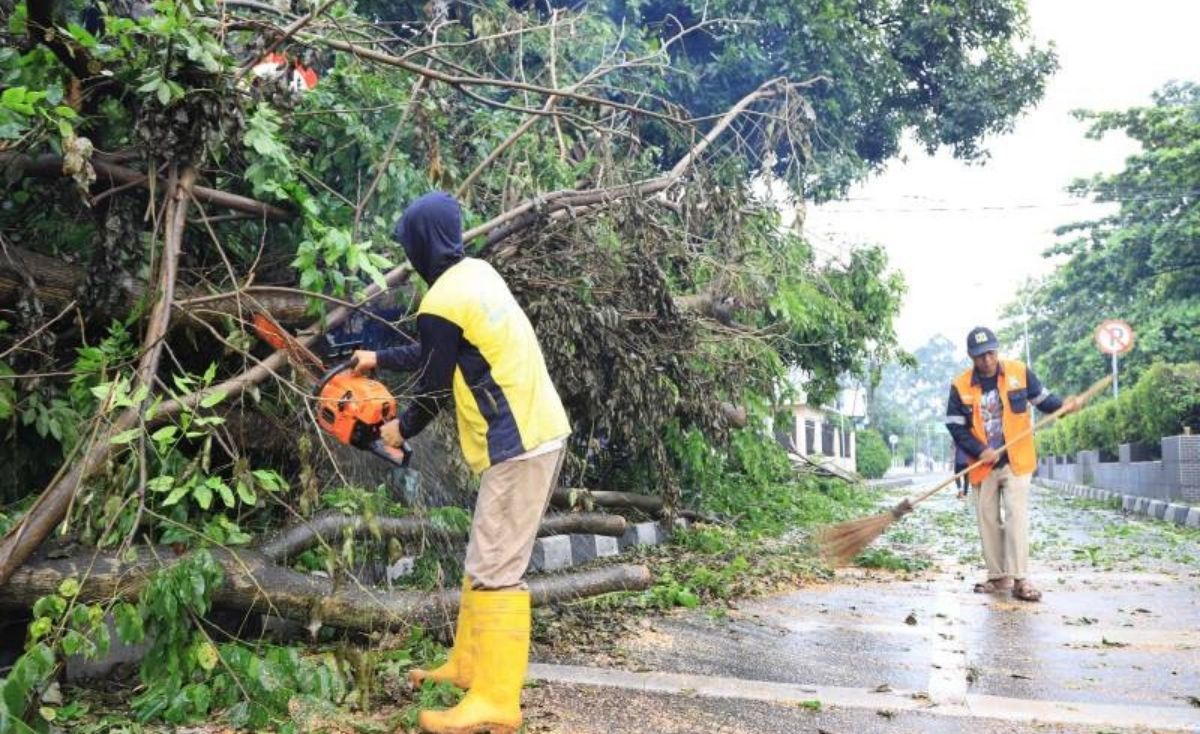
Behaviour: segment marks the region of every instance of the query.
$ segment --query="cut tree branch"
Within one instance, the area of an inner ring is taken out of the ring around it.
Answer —
[[[194,186],[193,195],[202,202],[278,221],[290,221],[296,217],[293,213],[273,205],[240,195],[202,186]],[[45,178],[63,177],[63,157],[55,154],[43,154],[35,157],[23,154],[0,153],[0,170],[9,170],[13,167],[23,175]],[[106,179],[114,186],[127,185],[149,187],[148,178],[144,173],[109,162],[94,156],[89,162],[97,173],[97,181]]]
[[[563,191],[529,200],[485,223],[463,233],[464,242],[485,235],[490,245],[532,225],[544,212],[560,216],[564,211],[611,202],[633,195],[647,195],[659,193],[680,179],[697,157],[730,126],[732,122],[754,102],[777,95],[789,89],[811,85],[822,78],[792,85],[780,79],[771,80],[746,96],[725,114],[690,152],[679,160],[668,174],[628,185],[603,189]],[[249,370],[210,388],[164,403],[157,414],[157,420],[162,420],[187,406],[194,406],[207,394],[221,390],[231,398],[260,383],[285,365],[285,354],[278,352]],[[318,332],[335,328],[346,320],[353,311],[341,307],[331,312],[324,321],[312,325],[300,342],[308,347],[316,341]],[[386,273],[384,289],[373,285],[368,288],[364,304],[379,295],[407,281],[412,272],[410,264],[405,263]],[[544,90],[555,96],[570,96],[558,90]],[[370,51],[348,44],[343,44],[353,51]]]

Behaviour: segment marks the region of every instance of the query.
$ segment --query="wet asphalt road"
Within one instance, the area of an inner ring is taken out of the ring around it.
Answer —
[[[1038,490],[1033,505],[1033,581],[1046,593],[1040,605],[972,593],[971,586],[983,575],[971,506],[955,498],[951,487],[892,528],[877,545],[908,564],[928,567],[911,573],[847,568],[836,581],[742,603],[722,617],[694,609],[647,621],[636,636],[623,640],[620,654],[599,660],[582,657],[537,661],[530,674],[542,682],[524,694],[532,732],[828,732],[1059,732],[1200,731],[1200,533],[1153,521],[1131,518],[1099,505]]]

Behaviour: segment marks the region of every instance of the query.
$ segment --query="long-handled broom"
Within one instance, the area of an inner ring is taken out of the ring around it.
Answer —
[[[817,534],[816,539],[822,556],[833,566],[845,565],[882,534],[894,523],[910,512],[919,504],[984,463],[977,461],[914,499],[906,498],[888,511],[869,517],[845,522],[825,528]],[[1061,409],[1045,417],[1001,446],[997,451],[1001,454],[1014,443],[1027,437],[1036,430],[1046,427],[1062,416],[1065,412]],[[1080,408],[1103,390],[1111,383],[1112,377],[1108,376],[1093,384],[1084,392],[1076,396],[1076,409]]]

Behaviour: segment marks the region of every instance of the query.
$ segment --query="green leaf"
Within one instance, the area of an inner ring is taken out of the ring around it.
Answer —
[[[186,485],[182,485],[180,486],[176,486],[162,503],[162,507],[169,507],[174,505],[179,502],[182,498],[188,494],[190,488]]]
[[[118,434],[110,439],[110,443],[114,445],[124,445],[130,443],[141,434],[141,428],[132,428]]]
[[[58,594],[65,598],[69,599],[74,597],[80,592],[80,583],[74,578],[66,578],[58,585]]]
[[[174,439],[178,432],[177,426],[171,425],[166,425],[155,431],[151,436],[152,440],[160,444],[169,442]]]
[[[57,619],[62,615],[66,608],[67,604],[66,600],[59,596],[55,595],[49,595],[40,598],[34,603],[33,612],[36,617],[46,617],[52,619]]]
[[[192,491],[192,497],[203,510],[209,510],[214,496],[211,488],[205,485],[197,485]]]
[[[134,605],[123,602],[116,605],[113,609],[113,615],[119,637],[123,641],[128,644],[135,644],[141,642],[144,638],[144,629],[141,615]]]
[[[68,630],[64,635],[60,643],[63,653],[69,656],[74,655],[84,654],[90,649],[91,645],[85,637],[76,630]]]
[[[35,641],[43,637],[51,631],[53,627],[53,621],[48,617],[38,617],[28,626],[27,631],[30,638]]]
[[[205,408],[211,408],[224,400],[227,396],[227,392],[223,390],[215,390],[204,395],[199,403],[200,407]]]
[[[160,475],[147,481],[147,488],[154,492],[165,492],[170,490],[174,485],[174,477],[169,475]]]
[[[236,487],[238,495],[242,502],[248,505],[254,505],[257,501],[257,496],[253,489],[248,486],[246,482],[239,480],[236,483]]]
[[[218,652],[215,646],[209,641],[205,641],[197,645],[194,653],[197,664],[205,671],[212,671],[216,666],[219,660]]]

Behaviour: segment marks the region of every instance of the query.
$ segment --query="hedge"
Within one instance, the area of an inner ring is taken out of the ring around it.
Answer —
[[[872,429],[858,431],[856,450],[856,468],[858,473],[866,479],[875,479],[884,476],[891,463],[891,455],[881,435]]]
[[[1163,437],[1181,434],[1186,428],[1200,433],[1200,362],[1171,365],[1159,363],[1149,368],[1131,388],[1121,391],[1119,398],[1096,402],[1078,413],[1064,417],[1051,428],[1038,433],[1036,438],[1039,454],[1069,456],[1083,450],[1107,449],[1115,452],[1119,443],[1154,443]]]

